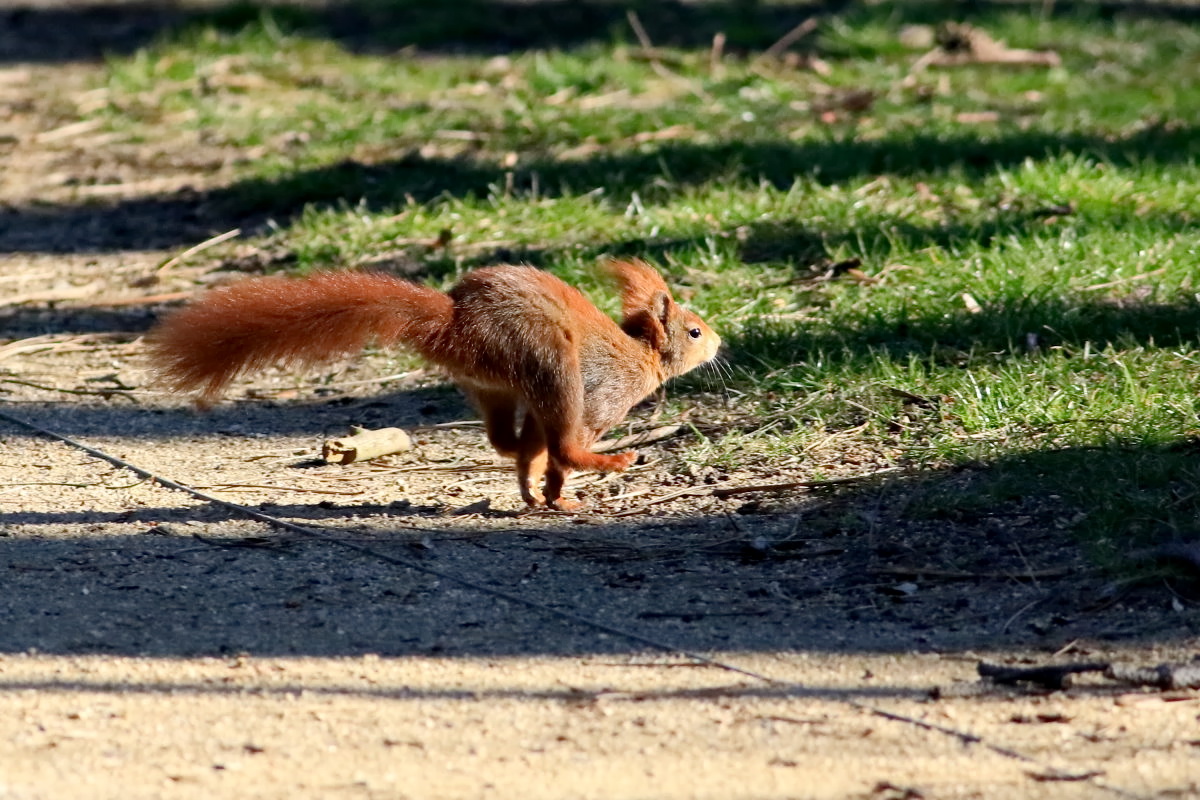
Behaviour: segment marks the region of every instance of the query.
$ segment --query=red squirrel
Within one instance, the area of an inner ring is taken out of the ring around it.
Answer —
[[[445,370],[481,413],[489,441],[500,455],[515,458],[521,494],[526,503],[570,511],[580,505],[561,496],[571,470],[621,471],[632,465],[637,453],[599,454],[589,451],[594,442],[667,379],[687,372],[715,357],[721,340],[699,316],[677,304],[659,272],[641,260],[611,261],[607,269],[619,285],[623,318],[619,326],[577,290],[547,272],[528,266],[493,266],[469,272],[447,293],[381,273],[329,271],[298,279],[279,276],[249,278],[215,290],[160,322],[147,337],[150,359],[163,384],[178,391],[199,389],[200,403],[211,404],[235,377],[277,363],[305,367],[356,354],[372,340],[380,346],[404,345]]]

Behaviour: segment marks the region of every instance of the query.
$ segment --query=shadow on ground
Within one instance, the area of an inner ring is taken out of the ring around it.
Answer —
[[[873,357],[882,351],[894,359],[933,358],[964,365],[972,355],[985,354],[990,361],[1029,358],[1056,346],[1078,353],[1086,346],[1096,352],[1110,345],[1170,348],[1200,346],[1200,300],[1185,296],[1169,302],[1132,298],[1115,300],[1092,293],[1079,297],[1035,296],[1002,299],[980,298],[985,305],[973,312],[964,308],[948,312],[937,310],[896,319],[871,317],[859,323],[832,329],[828,326],[801,326],[760,321],[725,336],[727,360],[748,374],[763,374],[783,365],[819,360],[827,365]],[[17,339],[48,335],[108,333],[127,334],[131,339],[147,331],[170,307],[63,306],[56,308],[13,306],[0,310],[0,328],[6,338]],[[691,240],[664,245],[638,243],[597,248],[597,257],[603,252],[658,257],[695,246]],[[67,422],[71,431],[89,432],[87,410],[82,409]],[[510,261],[539,264],[544,253],[508,253]],[[796,291],[805,291],[801,275]],[[129,415],[142,412],[130,406]]]
[[[1174,447],[1047,451],[964,468],[883,477],[817,493],[754,494],[701,500],[688,516],[619,519],[550,517],[489,511],[475,518],[447,518],[437,509],[330,502],[258,506],[259,511],[324,530],[324,539],[288,536],[214,506],[150,505],[108,514],[85,510],[0,511],[0,565],[6,590],[0,597],[0,652],[177,656],[242,653],[261,655],[570,655],[643,651],[646,643],[616,635],[613,629],[690,650],[887,652],[950,651],[1016,646],[1056,650],[1071,642],[1168,642],[1200,633],[1194,586],[1155,555],[1160,544],[1195,546],[1195,442]],[[1146,519],[1112,520],[1090,514],[1104,492],[1139,497]],[[1107,577],[1077,542],[1083,537],[1098,544],[1102,561],[1121,562],[1126,578]],[[607,631],[557,616],[546,609],[584,615],[608,627]],[[499,590],[503,597],[478,591],[479,583]]]
[[[520,688],[498,689],[468,689],[413,687],[366,687],[360,684],[321,685],[299,682],[254,687],[253,693],[259,697],[290,699],[300,695],[311,698],[367,698],[392,701],[414,701],[437,700],[478,702],[499,701],[583,703],[592,697],[576,687],[564,686],[559,689],[534,689]],[[731,685],[726,687],[697,689],[640,690],[632,697],[635,702],[648,703],[690,699],[703,701],[728,700],[816,699],[820,700],[927,699],[930,694],[929,687],[902,685],[857,686],[853,688]],[[124,695],[178,695],[201,696],[245,695],[248,689],[241,685],[223,685],[211,680],[194,682],[182,681],[158,682],[134,681],[122,682],[55,679],[27,680],[0,679],[0,691],[73,692],[118,692]]]
[[[1200,302],[1187,298],[1176,303],[1118,302],[1104,301],[1076,302],[1055,298],[1025,298],[1002,307],[988,306],[975,313],[964,309],[942,314],[917,315],[897,321],[873,319],[858,327],[815,331],[760,322],[731,339],[731,348],[756,353],[755,362],[737,365],[759,374],[790,364],[817,362],[828,364],[875,358],[882,353],[901,363],[909,357],[932,360],[940,364],[967,366],[978,360],[995,362],[1033,358],[1051,348],[1062,348],[1071,353],[1082,353],[1086,347],[1097,353],[1111,346],[1125,347],[1196,348],[1200,342]]]
[[[395,210],[411,199],[427,202],[501,192],[507,184],[518,193],[529,192],[536,183],[540,195],[581,194],[600,188],[613,203],[627,202],[635,193],[645,202],[662,202],[691,187],[718,180],[730,182],[768,182],[783,189],[807,177],[832,184],[864,176],[890,175],[908,178],[957,172],[979,176],[1034,160],[1073,154],[1117,165],[1189,163],[1200,153],[1200,139],[1194,126],[1149,126],[1119,140],[1099,134],[1057,134],[1013,130],[982,139],[975,131],[943,136],[917,132],[878,141],[857,141],[851,138],[805,143],[768,141],[703,144],[672,142],[647,150],[598,155],[577,161],[533,158],[515,172],[473,157],[428,157],[406,150],[394,159],[370,164],[351,161],[298,171],[280,179],[249,178],[215,190],[150,196],[110,203],[44,204],[0,208],[0,252],[79,252],[166,248],[192,244],[235,227],[251,231],[270,220],[286,225],[307,206],[360,206],[372,212]]]
[[[551,609],[580,611],[609,627],[686,649],[900,652],[1020,645],[1057,650],[1073,640],[1169,641],[1197,634],[1200,621],[1182,583],[1149,557],[1136,585],[1100,574],[1074,538],[1086,534],[1105,563],[1192,540],[1197,510],[1194,442],[1174,446],[1040,452],[973,466],[877,480],[820,495],[755,495],[701,501],[687,518],[640,516],[632,522],[498,515],[454,523],[428,509],[320,503],[264,506],[274,516],[339,526],[331,539],[286,538],[219,508],[164,504],[109,515],[80,508],[40,511],[0,506],[0,651],[73,654],[452,655],[628,653],[645,645],[513,601],[517,595]],[[601,185],[615,197],[673,191],[710,180],[763,180],[789,187],[798,175],[833,182],[864,175],[979,174],[1049,155],[1073,153],[1116,163],[1188,163],[1196,156],[1196,126],[1147,127],[1125,139],[1011,132],[984,141],[972,136],[810,144],[665,144],[650,150],[572,162],[531,161],[512,176],[518,192],[538,181],[544,192],[584,192]],[[486,163],[400,153],[381,164],[347,163],[308,170],[278,181],[247,180],[223,189],[118,202],[9,209],[0,212],[0,252],[63,252],[174,247],[268,218],[287,221],[307,204],[357,203],[378,211],[405,201],[485,194],[506,180],[506,170]],[[600,3],[345,4],[318,10],[273,10],[274,25],[331,36],[354,49],[385,51],[413,43],[432,50],[492,52],[610,40],[626,22],[624,5]],[[853,356],[877,345],[920,350],[947,342],[999,348],[1050,319],[1064,344],[1125,338],[1158,344],[1194,342],[1200,313],[1192,304],[1125,307],[1097,302],[1076,307],[1033,299],[1023,307],[846,332],[835,340],[765,339],[766,346],[792,360],[821,348]],[[135,51],[166,31],[197,23],[238,29],[261,12],[254,3],[199,13],[150,3],[100,3],[61,9],[11,8],[0,13],[0,61],[60,61]],[[68,435],[158,437],[312,431],[345,426],[347,408],[329,403],[227,407],[207,417],[108,406],[7,404],[15,412]],[[718,29],[730,34],[731,47],[762,48],[810,12],[753,3],[697,4],[662,1],[635,5],[661,44],[705,45]],[[153,316],[143,311],[10,309],[1,323],[9,331],[143,330]],[[1146,513],[1122,521],[1093,516],[1096,496],[1118,492],[1138,498]],[[427,422],[381,398],[358,406],[364,424]],[[751,231],[750,245],[812,244],[813,233],[798,226],[786,231]],[[449,574],[501,589],[509,600],[454,582]],[[1105,9],[1138,14],[1147,7],[1120,3]],[[25,436],[0,423],[3,437]]]
[[[745,0],[697,3],[674,0],[638,0],[634,2],[489,0],[465,0],[450,4],[432,4],[415,0],[339,0],[318,4],[301,1],[201,3],[90,1],[69,3],[17,0],[0,12],[0,62],[97,60],[107,55],[127,55],[170,34],[204,25],[233,32],[267,15],[280,31],[336,40],[348,50],[387,54],[410,46],[433,52],[497,54],[533,48],[569,49],[596,42],[633,39],[626,11],[635,10],[657,46],[708,47],[717,33],[725,34],[729,52],[760,52],[813,14],[840,12],[852,4],[839,2],[786,5]],[[1028,7],[1002,2],[934,2],[849,10],[857,16],[886,14],[898,26],[908,23],[937,23],[948,19],[975,21],[1004,13],[1024,13]],[[1044,14],[1196,20],[1197,7],[1183,3],[1091,2],[1080,0],[1037,7]]]

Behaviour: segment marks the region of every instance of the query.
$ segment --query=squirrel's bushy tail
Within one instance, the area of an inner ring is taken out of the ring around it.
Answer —
[[[382,273],[327,272],[300,279],[275,276],[248,279],[211,291],[200,300],[170,315],[150,333],[147,340],[151,362],[164,385],[175,390],[200,390],[201,402],[212,402],[237,376],[277,363],[303,368],[355,354],[372,341],[382,346],[403,344],[436,362],[453,315],[452,301],[447,294]]]

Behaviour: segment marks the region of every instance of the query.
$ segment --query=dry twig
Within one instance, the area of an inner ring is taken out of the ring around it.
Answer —
[[[1032,66],[1055,67],[1061,65],[1061,59],[1055,51],[1038,51],[1010,48],[1002,42],[994,39],[984,31],[966,24],[946,23],[940,27],[937,33],[938,46],[918,59],[911,68],[910,76],[930,66],[947,67],[975,64],[1002,64],[1020,66]]]
[[[88,396],[99,396],[107,398],[114,396],[124,396],[132,399],[132,390],[119,388],[91,390],[77,389],[70,389],[45,385],[23,380],[11,378],[0,378],[0,383],[24,386],[41,390],[73,395]]]
[[[163,272],[180,263],[192,256],[242,234],[240,228],[235,228],[221,234],[214,236],[187,249],[177,255],[166,260],[156,267],[155,272]]]
[[[1165,663],[1152,667],[1145,667],[1115,664],[1108,666],[1104,673],[1106,677],[1120,682],[1155,687],[1166,690],[1193,689],[1200,688],[1200,663],[1194,662],[1189,664],[1175,664]]]
[[[594,449],[597,452],[603,453],[637,447],[671,438],[680,432],[684,426],[679,424],[658,427],[653,429],[632,434],[613,440],[606,440],[599,443]]]
[[[711,97],[692,81],[665,66],[662,61],[661,52],[657,50],[640,20],[636,11],[629,9],[626,15],[629,23],[637,39],[651,66],[659,76],[672,81],[683,86],[698,97],[707,102],[711,101]]]
[[[909,578],[928,578],[949,581],[1004,580],[1024,580],[1035,581],[1041,579],[1055,579],[1080,574],[1076,568],[1059,568],[1040,570],[1028,570],[1024,573],[1004,572],[974,572],[933,568],[901,566],[881,566],[868,570],[873,574]]]
[[[814,16],[806,19],[794,27],[787,33],[764,51],[755,60],[755,62],[776,59],[786,50],[802,38],[815,31],[819,24],[818,18]]]
[[[980,662],[976,667],[980,676],[1002,685],[1015,685],[1019,683],[1031,683],[1052,690],[1061,690],[1070,687],[1073,675],[1089,672],[1103,672],[1111,666],[1106,662],[1090,662],[1031,667],[1011,667]]]
[[[1155,277],[1165,272],[1167,268],[1163,267],[1158,269],[1123,278],[1116,279],[1083,287],[1083,291],[1095,291],[1113,287],[1127,283],[1143,280]]]

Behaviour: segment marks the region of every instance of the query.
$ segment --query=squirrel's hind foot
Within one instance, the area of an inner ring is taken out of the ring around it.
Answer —
[[[581,501],[573,500],[561,497],[546,502],[547,507],[555,510],[567,512],[572,512],[581,510],[585,508],[587,504]]]
[[[522,485],[521,490],[521,494],[522,498],[527,505],[535,508],[547,505],[545,497],[540,490],[528,485]]]
[[[522,487],[522,498],[530,508],[547,508],[560,511],[578,511],[587,505],[583,502],[566,498],[560,496],[547,499],[543,493],[531,487]]]

